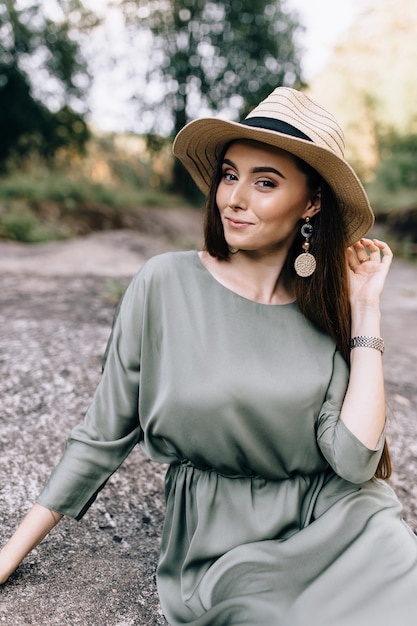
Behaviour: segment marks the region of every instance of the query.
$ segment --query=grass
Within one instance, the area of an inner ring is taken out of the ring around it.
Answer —
[[[114,207],[129,206],[170,206],[173,202],[172,196],[165,192],[157,189],[135,187],[131,184],[112,185],[93,182],[89,179],[76,176],[69,176],[61,172],[52,171],[41,176],[33,174],[14,173],[0,180],[0,202],[16,199],[23,199],[29,204],[36,204],[54,201],[60,203],[69,208],[73,208],[82,203],[92,203],[103,204]]]
[[[125,292],[126,288],[126,284],[116,281],[112,281],[107,283],[106,290],[106,294],[107,298],[112,304],[117,305],[123,296]]]
[[[109,227],[119,227],[123,223],[124,213],[135,211],[141,207],[167,207],[178,206],[183,200],[163,190],[156,188],[136,186],[131,183],[105,184],[92,181],[84,177],[58,171],[46,172],[42,171],[26,173],[16,172],[0,179],[0,238],[31,243],[67,238],[79,234],[86,222],[90,225],[94,220],[94,214],[103,214]]]

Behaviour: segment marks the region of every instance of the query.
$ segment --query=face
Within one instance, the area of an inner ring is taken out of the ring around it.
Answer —
[[[319,200],[307,186],[306,175],[298,169],[295,159],[288,152],[251,141],[237,141],[230,146],[225,155],[222,166],[222,175],[217,191],[216,200],[223,226],[226,241],[229,246],[240,250],[266,254],[280,250],[287,252],[297,232],[300,219],[313,216],[319,209]]]

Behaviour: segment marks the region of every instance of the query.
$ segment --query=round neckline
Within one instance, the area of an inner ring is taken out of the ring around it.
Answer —
[[[286,307],[293,307],[297,305],[296,300],[283,304],[269,304],[256,301],[246,297],[238,293],[232,289],[226,286],[217,279],[209,270],[205,265],[201,259],[199,251],[195,249],[194,254],[196,259],[199,267],[204,270],[205,274],[217,285],[223,290],[228,293],[239,299],[252,304],[260,307],[264,307],[270,309]]]

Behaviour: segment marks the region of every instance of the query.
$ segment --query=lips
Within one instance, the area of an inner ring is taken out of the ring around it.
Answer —
[[[239,220],[232,218],[227,217],[225,218],[228,224],[234,228],[242,228],[253,225],[253,223],[241,220]]]

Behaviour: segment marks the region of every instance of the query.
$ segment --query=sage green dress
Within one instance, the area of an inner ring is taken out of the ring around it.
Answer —
[[[162,607],[170,623],[198,626],[386,626],[415,626],[417,622],[417,539],[401,518],[401,505],[388,485],[373,478],[382,450],[382,437],[376,450],[366,449],[338,419],[348,380],[348,369],[331,339],[304,319],[296,303],[274,306],[252,302],[223,287],[204,267],[196,251],[163,254],[148,261],[129,286],[114,325],[103,375],[84,422],[72,431],[64,455],[38,500],[43,505],[79,520],[107,480],[138,442],[153,460],[170,464],[166,479],[167,510],[158,571],[158,586]]]

